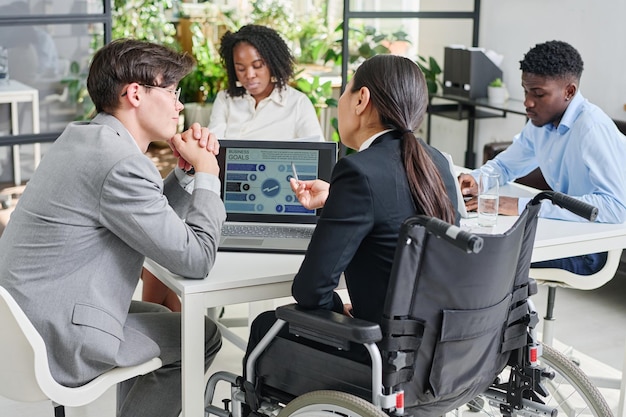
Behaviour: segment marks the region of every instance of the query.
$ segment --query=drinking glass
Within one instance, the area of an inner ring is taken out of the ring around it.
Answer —
[[[490,227],[495,226],[497,221],[499,202],[499,175],[495,173],[487,171],[481,171],[478,186],[478,222],[479,226]]]
[[[8,72],[8,50],[2,46],[0,44],[0,84],[7,84],[9,75]]]

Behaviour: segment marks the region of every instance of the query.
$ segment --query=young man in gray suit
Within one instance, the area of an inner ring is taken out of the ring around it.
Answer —
[[[52,375],[62,385],[79,386],[115,367],[138,364],[157,356],[163,360],[163,368],[119,385],[118,392],[118,416],[177,416],[181,409],[181,337],[180,314],[167,311],[164,307],[131,301],[145,256],[155,259],[173,272],[189,278],[205,278],[214,263],[225,211],[219,196],[218,166],[215,155],[220,147],[214,136],[198,124],[182,134],[176,134],[179,114],[183,108],[176,85],[192,68],[193,58],[156,44],[132,40],[117,40],[103,47],[94,55],[86,86],[99,114],[90,122],[70,124],[44,157],[25,190],[0,241],[0,284],[10,292],[26,313],[46,342]],[[185,190],[189,177],[178,166],[164,181],[150,159],[144,155],[150,142],[160,140],[169,142],[179,160],[179,166],[196,168],[193,189]],[[221,346],[221,338],[215,324],[207,319],[206,326],[205,355],[207,369]]]

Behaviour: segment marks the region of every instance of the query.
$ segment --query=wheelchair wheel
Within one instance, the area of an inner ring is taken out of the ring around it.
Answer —
[[[353,395],[337,391],[324,390],[308,392],[300,396],[291,401],[288,405],[279,412],[278,417],[343,417],[389,417],[382,410],[371,403]]]
[[[542,364],[547,366],[556,375],[552,380],[544,378],[544,385],[549,393],[548,397],[544,398],[545,405],[540,404],[525,400],[524,411],[513,415],[528,416],[554,416],[553,412],[557,410],[559,417],[563,416],[572,417],[576,416],[585,417],[612,417],[613,413],[602,395],[589,379],[574,362],[560,352],[549,346],[544,345],[541,360]],[[502,416],[500,409],[500,404],[506,404],[506,393],[490,389],[479,397],[477,401],[472,401],[468,407],[471,415],[480,416]],[[451,411],[445,417],[451,417],[457,415],[459,411]],[[502,380],[508,379],[506,368]]]

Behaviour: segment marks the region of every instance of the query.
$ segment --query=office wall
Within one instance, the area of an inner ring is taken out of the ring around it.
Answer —
[[[580,90],[585,97],[602,108],[612,118],[626,120],[624,105],[626,101],[626,48],[623,43],[626,38],[626,2],[622,0],[600,0],[593,2],[585,0],[481,0],[480,46],[493,50],[504,55],[503,69],[504,77],[512,98],[523,99],[519,62],[531,46],[549,40],[563,40],[573,45],[581,53],[585,66],[581,81]],[[482,162],[482,146],[487,142],[511,140],[513,135],[519,131],[525,121],[523,117],[511,115],[505,119],[490,119],[477,121],[476,138],[477,161]],[[463,149],[459,149],[460,144],[464,147],[465,133],[465,123],[433,117],[433,144],[453,154],[455,161],[463,161]],[[430,37],[438,35],[431,32]]]

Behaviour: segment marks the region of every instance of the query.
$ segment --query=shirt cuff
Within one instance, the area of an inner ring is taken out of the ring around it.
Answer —
[[[531,200],[530,198],[524,198],[520,197],[519,199],[518,197],[518,215],[522,215],[521,214],[527,205]]]
[[[191,194],[194,188],[194,177],[186,174],[179,166],[174,168],[174,174],[180,186],[187,192]]]
[[[220,196],[220,182],[219,178],[215,175],[207,173],[201,172],[195,172],[195,180],[194,189],[205,189],[213,192]]]

